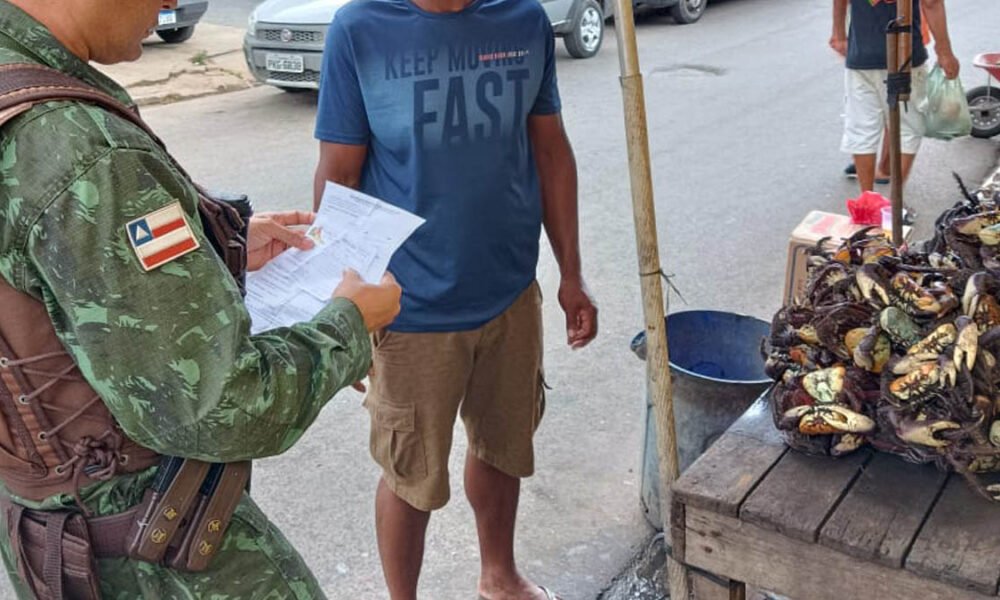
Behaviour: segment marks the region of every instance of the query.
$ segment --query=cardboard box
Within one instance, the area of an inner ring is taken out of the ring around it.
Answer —
[[[807,276],[808,250],[814,247],[819,240],[825,237],[831,237],[826,246],[830,250],[836,249],[843,240],[867,226],[851,223],[850,216],[820,211],[811,211],[792,233],[789,245],[783,301],[786,305],[790,303],[803,292]],[[908,240],[912,231],[911,227],[903,226],[904,240]]]

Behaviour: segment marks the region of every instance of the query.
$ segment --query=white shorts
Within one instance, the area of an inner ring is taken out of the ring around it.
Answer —
[[[878,154],[882,135],[888,119],[887,91],[886,86],[887,70],[864,70],[846,69],[845,82],[846,99],[844,132],[840,151],[851,154]],[[901,146],[903,154],[917,154],[925,129],[923,115],[917,109],[926,94],[927,66],[923,65],[912,70],[911,92],[909,101],[900,107],[901,135]]]

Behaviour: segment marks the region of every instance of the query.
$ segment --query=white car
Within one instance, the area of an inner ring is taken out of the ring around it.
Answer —
[[[259,81],[290,91],[318,89],[326,31],[336,12],[348,0],[266,0],[251,13],[244,42],[244,52],[249,69]],[[600,0],[542,0],[542,4],[552,23],[556,35],[562,37],[568,52],[574,57],[585,58],[595,55],[600,48],[604,33],[604,13]]]

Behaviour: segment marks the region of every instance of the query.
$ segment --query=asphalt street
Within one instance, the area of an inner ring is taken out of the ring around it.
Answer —
[[[769,319],[780,303],[789,233],[810,209],[845,212],[844,199],[857,194],[855,184],[841,175],[848,158],[840,153],[843,65],[828,48],[830,0],[722,0],[712,3],[701,23],[675,27],[667,16],[640,18],[638,33],[645,82],[662,263],[687,301],[671,298],[670,310],[721,309]],[[546,372],[551,385],[545,419],[537,436],[538,474],[524,483],[517,549],[526,574],[570,600],[593,600],[650,534],[639,509],[640,450],[645,416],[643,366],[627,349],[642,324],[615,42],[610,28],[601,53],[591,60],[575,61],[559,46],[558,66],[566,123],[579,163],[582,246],[585,274],[601,308],[601,334],[593,346],[575,353],[566,348],[562,316],[555,299],[559,276],[550,252],[545,247],[538,273],[546,298]],[[255,472],[254,496],[301,551],[331,598],[347,600],[385,598],[374,537],[373,493],[378,474],[367,455],[368,419],[357,394],[349,390],[337,395],[299,445],[281,457],[261,461]],[[309,208],[317,147],[312,135],[317,96],[260,88],[148,109],[143,113],[188,170],[207,186],[247,192],[259,209]],[[453,453],[453,502],[432,519],[420,597],[432,600],[470,600],[475,597],[478,553],[471,513],[462,496],[460,469],[464,443]],[[975,184],[996,164],[1000,141],[964,139],[949,143],[927,141],[917,160],[906,200],[921,214],[914,237],[926,237],[935,214],[958,199],[952,171]],[[984,84],[986,75],[970,66],[973,54],[996,49],[996,0],[964,0],[948,4],[953,41],[966,87]],[[213,0],[209,20],[243,27],[251,2]]]

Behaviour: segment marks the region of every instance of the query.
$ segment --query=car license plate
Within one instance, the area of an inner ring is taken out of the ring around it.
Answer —
[[[161,10],[159,13],[158,24],[159,26],[172,25],[177,23],[177,16],[176,11],[172,10]]]
[[[290,54],[266,53],[266,66],[267,70],[271,71],[289,73],[300,73],[304,72],[304,63],[302,55]]]

